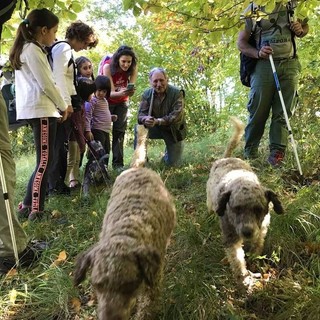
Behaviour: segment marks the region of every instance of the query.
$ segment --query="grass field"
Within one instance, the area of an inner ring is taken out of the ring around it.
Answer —
[[[279,194],[285,209],[285,215],[279,216],[272,212],[271,226],[265,244],[264,255],[253,262],[253,266],[265,275],[267,281],[259,283],[251,295],[240,295],[235,289],[235,284],[229,266],[225,261],[218,221],[216,215],[208,215],[206,207],[206,184],[212,161],[222,156],[231,128],[222,128],[218,131],[198,141],[186,141],[184,163],[180,168],[165,168],[159,164],[163,146],[161,142],[152,143],[149,149],[149,166],[159,173],[175,199],[178,214],[177,225],[168,251],[161,313],[157,319],[170,320],[260,319],[271,320],[305,319],[316,320],[320,319],[320,202],[319,181],[315,179],[309,181],[308,185],[297,182],[294,175],[295,165],[293,156],[289,154],[285,165],[280,169],[271,169],[266,162],[266,148],[262,148],[261,158],[253,164],[262,183]],[[45,251],[37,267],[31,270],[22,270],[13,276],[0,278],[0,319],[48,320],[83,319],[96,319],[96,303],[89,278],[78,288],[73,287],[72,278],[75,256],[97,241],[111,188],[107,187],[95,191],[89,202],[83,200],[80,193],[74,193],[71,197],[61,196],[49,198],[45,207],[53,214],[48,219],[35,223],[23,222],[26,231],[32,238],[48,240],[50,248]],[[22,200],[29,175],[33,168],[33,156],[26,156],[17,161],[17,182],[16,203]],[[126,162],[129,163],[132,151],[128,146],[126,150]],[[116,177],[116,172],[111,171],[112,179]],[[241,156],[240,148],[235,155]]]

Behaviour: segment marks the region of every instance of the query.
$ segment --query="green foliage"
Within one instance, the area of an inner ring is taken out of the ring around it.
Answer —
[[[33,136],[32,130],[30,126],[23,126],[25,127],[20,127],[18,130],[12,131],[10,133],[12,145],[13,154],[18,157],[22,155],[29,154],[34,151],[34,147]]]
[[[28,13],[30,10],[38,8],[46,8],[52,11],[59,16],[60,22],[69,23],[77,19],[77,14],[81,12],[85,6],[88,0],[84,0],[80,2],[79,0],[68,0],[64,1],[54,0],[28,0],[29,7],[25,9],[24,1],[18,1],[15,12],[9,22],[5,23],[3,29],[1,43],[1,47],[2,53],[7,53],[12,45],[15,35],[16,30],[18,26]]]

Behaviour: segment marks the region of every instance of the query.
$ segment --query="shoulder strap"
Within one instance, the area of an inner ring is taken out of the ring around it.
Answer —
[[[78,85],[76,73],[76,68],[77,70],[76,64],[74,59],[73,54],[72,54],[70,59],[68,63],[68,68],[71,65],[73,65],[73,82],[76,89]],[[53,47],[60,43],[65,43],[69,44],[68,42],[64,40],[59,40],[61,41],[56,41],[50,48],[49,55],[51,55],[51,60],[52,58],[52,51]]]
[[[292,2],[293,1],[288,1],[287,5],[286,5],[288,21],[289,24],[294,21],[294,8]],[[297,52],[296,48],[295,35],[293,31],[291,29],[291,39],[293,46],[294,52],[293,57],[296,57],[296,52]]]

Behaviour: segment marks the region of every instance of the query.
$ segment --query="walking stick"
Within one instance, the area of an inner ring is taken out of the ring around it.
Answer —
[[[302,171],[298,155],[296,144],[293,135],[289,120],[282,93],[279,81],[273,59],[272,54],[269,54],[269,59],[271,66],[275,82],[278,92],[282,107],[287,127],[292,146],[297,164],[300,175],[303,176]],[[264,45],[268,45],[269,47],[269,42],[265,42]]]
[[[19,265],[19,260],[17,246],[15,234],[13,226],[12,215],[9,200],[9,195],[8,195],[6,182],[4,172],[1,154],[0,152],[0,178],[2,186],[3,194],[4,199],[6,208],[8,221],[9,225],[10,234],[11,236],[14,254],[15,259],[17,268]]]
[[[151,97],[150,104],[148,112],[148,116],[151,116],[153,108],[154,98],[154,93],[155,91],[153,87]],[[145,150],[145,156],[144,154],[145,159],[148,159],[147,154],[147,144],[146,142],[144,148],[145,148],[144,152]],[[136,127],[136,130],[135,128],[136,131],[135,133],[138,137],[138,127]],[[137,146],[133,147],[136,148],[136,147]],[[137,126],[139,126],[138,124]]]
[[[148,113],[148,114],[150,117],[152,112],[154,100],[154,91],[156,90],[152,89],[152,93],[151,98],[150,105]]]

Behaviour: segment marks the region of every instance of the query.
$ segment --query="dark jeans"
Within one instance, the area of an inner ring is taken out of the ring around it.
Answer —
[[[127,101],[122,103],[114,105],[110,104],[109,107],[111,114],[117,115],[117,121],[113,122],[112,131],[112,166],[115,168],[124,166],[124,139],[125,133],[127,126],[127,119],[128,105]]]
[[[31,206],[32,212],[43,211],[47,187],[48,177],[51,167],[54,154],[54,148],[57,125],[57,118],[38,118],[36,119],[30,119],[27,121],[30,125],[32,127],[36,151],[36,167],[30,178],[28,183],[26,195],[23,202],[26,206]]]
[[[170,130],[160,129],[162,127],[158,126],[154,126],[154,127],[149,129],[148,138],[151,139],[160,139],[164,140],[166,146],[165,151],[165,153],[162,160],[163,160],[166,165],[171,166],[177,166],[181,161],[183,151],[184,147],[184,142],[182,141],[175,142],[172,135]],[[137,124],[134,128],[134,149],[136,148],[137,140]]]

